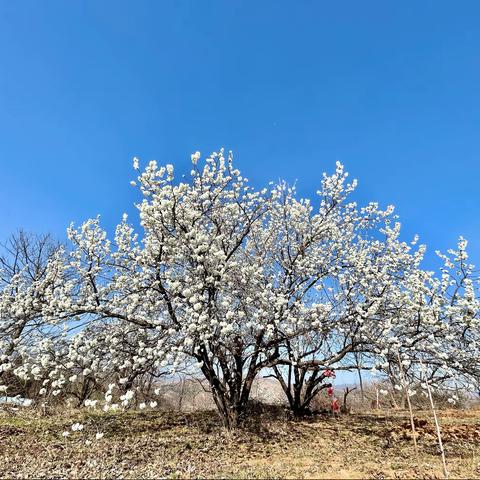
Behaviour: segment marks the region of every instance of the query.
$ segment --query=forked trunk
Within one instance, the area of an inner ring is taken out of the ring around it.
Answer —
[[[308,369],[290,365],[288,372],[288,381],[285,380],[280,369],[276,366],[273,367],[275,375],[281,386],[287,398],[290,410],[295,417],[301,417],[311,413],[310,405],[313,400],[320,391],[331,386],[331,383],[322,383],[326,376],[320,373],[320,368],[315,368],[309,378],[306,376]],[[291,378],[292,370],[294,379],[293,384]]]
[[[278,348],[265,358],[261,358],[261,345],[264,333],[260,333],[256,341],[255,350],[250,354],[246,355],[242,341],[239,338],[236,347],[226,351],[218,350],[214,352],[215,363],[211,359],[212,355],[208,354],[210,346],[203,344],[197,349],[196,357],[202,364],[201,370],[210,385],[214,400],[224,425],[228,429],[234,429],[240,424],[246,412],[251,391],[255,377],[264,368],[268,368],[279,356]],[[249,361],[247,365],[246,356]]]

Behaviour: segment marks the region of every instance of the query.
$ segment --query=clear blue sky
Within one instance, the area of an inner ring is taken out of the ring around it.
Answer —
[[[297,180],[301,194],[312,196],[324,170],[332,170],[338,158],[359,181],[358,200],[396,204],[407,237],[417,231],[432,251],[453,246],[459,233],[470,239],[472,259],[480,259],[479,181],[480,177],[480,1],[421,1],[205,1],[5,0],[0,2],[0,161],[2,181],[0,189],[1,239],[20,226],[33,231],[50,231],[62,238],[66,225],[100,213],[109,229],[137,198],[129,182],[132,178],[131,159],[136,154],[144,162],[154,159],[186,169],[192,151],[210,152],[222,146],[233,150],[242,173],[259,185],[278,178]]]

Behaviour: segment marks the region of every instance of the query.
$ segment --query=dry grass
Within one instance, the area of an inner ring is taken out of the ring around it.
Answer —
[[[442,478],[441,460],[437,449],[433,422],[427,412],[416,412],[421,465],[416,465],[407,412],[376,412],[341,417],[337,420],[327,416],[298,421],[288,421],[280,415],[275,418],[262,413],[243,428],[231,433],[219,427],[215,414],[208,412],[185,414],[158,412],[111,414],[89,413],[85,411],[71,412],[44,417],[27,411],[15,414],[3,412],[0,416],[0,477],[137,478],[188,478],[192,477],[271,478]],[[442,411],[440,416],[451,478],[480,478],[480,411]],[[77,421],[85,425],[84,431],[65,438],[61,434]],[[104,432],[105,437],[97,443],[94,439],[96,431]],[[92,440],[92,445],[86,445],[85,440]]]

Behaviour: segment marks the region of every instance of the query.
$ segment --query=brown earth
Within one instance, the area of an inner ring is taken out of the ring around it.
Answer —
[[[419,478],[443,478],[433,422],[429,412],[416,412],[419,459],[414,452],[409,420],[406,412],[375,412],[345,416],[335,419],[330,416],[316,416],[298,421],[289,420],[282,414],[259,413],[242,428],[230,433],[219,426],[217,416],[210,411],[185,414],[158,411],[109,414],[88,412],[84,410],[41,416],[34,411],[0,413],[0,476],[4,478],[54,477],[59,478],[199,478]],[[439,412],[450,478],[480,478],[480,411],[451,411]],[[82,432],[72,432],[70,426],[76,422],[85,426]],[[105,434],[101,440],[94,440],[97,431]],[[66,438],[61,435],[67,429],[72,433]]]

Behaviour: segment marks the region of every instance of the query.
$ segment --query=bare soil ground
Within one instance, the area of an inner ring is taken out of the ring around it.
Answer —
[[[59,478],[199,478],[438,478],[442,478],[441,460],[438,451],[433,423],[429,412],[416,412],[416,421],[418,430],[419,458],[415,456],[407,412],[371,412],[367,414],[353,414],[335,419],[329,416],[316,416],[299,421],[288,420],[281,415],[258,414],[242,428],[234,432],[227,432],[221,427],[215,414],[211,412],[184,414],[168,412],[138,412],[107,414],[83,411],[59,413],[42,417],[36,411],[0,412],[0,478],[50,477]],[[450,410],[440,412],[441,421],[450,478],[480,478],[480,411],[461,411]],[[82,432],[72,432],[70,428],[74,422],[81,422],[85,426]],[[105,433],[101,440],[95,441],[96,431]],[[61,436],[66,429],[72,433],[67,437]]]

